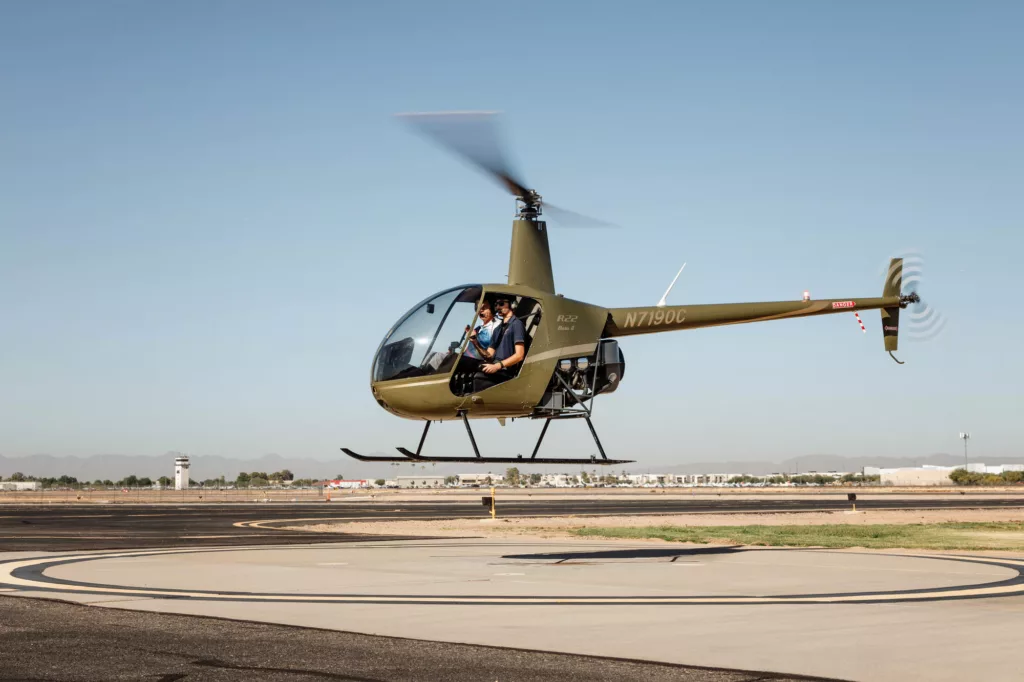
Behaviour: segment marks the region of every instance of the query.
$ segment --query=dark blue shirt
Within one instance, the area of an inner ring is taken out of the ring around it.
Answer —
[[[498,362],[505,360],[515,354],[515,344],[525,344],[525,329],[521,320],[513,316],[510,322],[503,323],[502,326],[493,330],[489,347],[496,351],[492,362]]]

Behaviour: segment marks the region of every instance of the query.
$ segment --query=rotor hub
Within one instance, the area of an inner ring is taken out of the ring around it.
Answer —
[[[899,304],[900,308],[907,308],[909,305],[919,303],[921,299],[919,295],[915,292],[911,292],[911,293],[900,296],[900,300]]]
[[[526,190],[522,195],[516,196],[517,206],[517,218],[524,220],[537,220],[542,212],[542,197],[534,190]]]

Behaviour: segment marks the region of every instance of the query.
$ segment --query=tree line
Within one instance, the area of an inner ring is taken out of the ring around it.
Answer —
[[[239,488],[250,487],[266,487],[272,485],[279,485],[287,483],[294,487],[312,486],[319,483],[323,480],[310,478],[296,479],[290,470],[284,469],[277,472],[270,473],[258,471],[246,472],[240,472],[234,481],[234,485]],[[338,478],[342,478],[339,474]]]
[[[117,480],[107,479],[85,480],[79,481],[76,476],[63,475],[56,477],[39,477],[16,472],[6,478],[0,476],[0,481],[19,482],[39,482],[43,489],[68,487],[123,488],[150,488],[157,484],[165,488],[174,486],[174,478],[167,476],[162,476],[155,479],[133,474]],[[240,472],[235,479],[230,481],[224,476],[199,481],[189,478],[189,487],[220,488],[231,486],[243,488],[250,487],[265,487],[275,484],[282,484],[288,482],[293,486],[299,487],[316,485],[322,479],[296,479],[291,471],[284,469],[273,473],[259,472]]]
[[[1024,483],[1024,472],[1020,471],[1004,471],[1000,474],[970,472],[963,468],[957,468],[952,471],[949,476],[952,481],[957,485],[968,486],[985,486],[1018,485]]]
[[[148,477],[142,477],[131,475],[115,481],[110,479],[97,479],[93,481],[84,480],[80,481],[75,476],[63,475],[56,477],[38,477],[24,474],[19,471],[6,478],[0,477],[0,481],[19,482],[39,482],[44,489],[55,487],[78,487],[82,486],[103,487],[151,487],[157,483],[165,487],[173,484],[173,479],[166,476],[160,477],[155,481]]]

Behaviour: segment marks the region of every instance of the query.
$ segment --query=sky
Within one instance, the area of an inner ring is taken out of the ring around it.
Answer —
[[[655,304],[683,261],[688,265],[668,300],[672,304],[783,300],[880,295],[888,258],[919,253],[925,262],[919,293],[946,321],[941,333],[926,340],[901,339],[900,367],[884,353],[878,313],[864,313],[865,335],[850,314],[625,338],[626,375],[617,392],[597,401],[594,420],[609,455],[653,466],[694,461],[769,460],[809,454],[918,456],[960,450],[959,431],[971,431],[972,458],[1024,456],[1024,360],[1020,355],[1024,192],[1024,5],[1014,2],[520,2],[513,5],[475,2],[20,2],[0,6],[0,455],[161,454],[169,450],[247,458],[270,453],[341,461],[340,446],[371,453],[416,444],[421,427],[380,410],[369,392],[370,359],[387,330],[408,308],[432,293],[465,282],[501,282],[506,276],[513,201],[486,178],[411,132],[393,114],[410,111],[499,110],[508,151],[527,182],[555,204],[620,225],[616,230],[556,229],[550,232],[556,288],[567,296],[607,307]],[[481,449],[495,456],[529,452],[541,423],[477,426]],[[553,426],[543,451],[570,456],[594,452],[584,424]],[[438,455],[470,454],[461,424],[432,428],[425,452]]]

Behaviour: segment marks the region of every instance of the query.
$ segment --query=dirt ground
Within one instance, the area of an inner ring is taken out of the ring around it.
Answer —
[[[679,526],[809,525],[840,524],[929,524],[951,522],[1024,522],[1024,509],[967,509],[963,510],[887,510],[864,512],[807,512],[736,514],[703,514],[624,516],[591,516],[531,518],[499,518],[495,521],[474,519],[385,521],[306,525],[294,527],[305,531],[412,535],[512,537],[519,539],[582,539],[568,531],[577,528]]]

